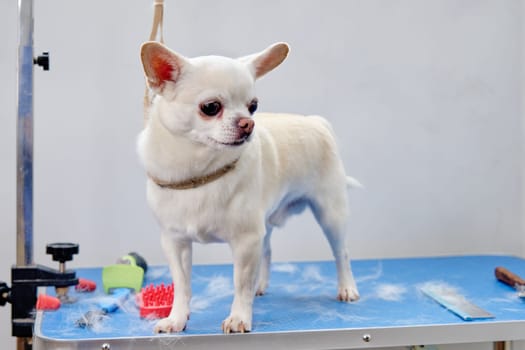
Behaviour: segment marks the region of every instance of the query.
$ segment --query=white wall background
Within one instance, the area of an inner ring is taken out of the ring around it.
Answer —
[[[167,45],[186,55],[217,54],[239,56],[257,51],[276,41],[288,41],[293,51],[283,66],[258,83],[260,110],[321,114],[329,118],[337,131],[347,171],[366,185],[366,190],[352,192],[351,252],[354,258],[493,253],[525,255],[524,186],[524,61],[523,0],[432,0],[359,0],[345,1],[293,0],[166,1],[165,33]],[[153,1],[82,1],[52,0],[35,2],[35,53],[51,51],[51,72],[35,71],[35,148],[34,233],[35,261],[51,265],[44,253],[46,243],[57,241],[79,242],[81,252],[70,266],[98,266],[112,263],[119,256],[135,249],[143,254],[151,264],[164,264],[158,241],[157,226],[145,202],[145,177],[135,154],[135,138],[142,126],[143,78],[138,54],[140,45],[149,35]],[[0,132],[0,229],[3,239],[0,250],[0,279],[9,281],[9,266],[15,262],[15,212],[17,13],[16,1],[0,1],[0,100],[2,125]],[[273,244],[275,260],[330,259],[329,248],[309,213],[292,220],[282,231],[274,234]],[[195,263],[230,262],[230,255],[226,245],[196,246]],[[0,339],[9,339],[9,309],[0,311]]]

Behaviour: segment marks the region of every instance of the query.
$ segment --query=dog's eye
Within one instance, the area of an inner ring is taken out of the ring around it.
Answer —
[[[252,114],[257,110],[258,105],[258,101],[255,99],[251,101],[248,106],[248,109],[251,115]]]
[[[212,117],[216,116],[221,112],[222,108],[222,104],[218,101],[209,101],[211,102],[206,102],[200,105],[200,108],[201,112],[207,116]]]

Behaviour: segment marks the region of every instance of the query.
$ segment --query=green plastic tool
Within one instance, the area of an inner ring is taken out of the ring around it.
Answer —
[[[104,291],[109,294],[113,289],[126,288],[132,289],[136,292],[139,292],[142,286],[145,272],[148,269],[144,259],[136,253],[131,253],[120,258],[117,264],[104,267],[102,271],[102,280]]]

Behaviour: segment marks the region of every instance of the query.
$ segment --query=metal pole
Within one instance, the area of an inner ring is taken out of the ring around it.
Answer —
[[[18,111],[17,124],[17,251],[16,262],[17,266],[33,265],[33,64],[33,32],[34,28],[33,9],[33,0],[19,0],[18,4],[19,16],[18,80],[18,96],[17,107]],[[32,348],[32,338],[17,338],[17,350],[26,350]]]
[[[18,266],[33,265],[33,64],[33,32],[34,28],[33,9],[33,0],[19,0],[18,4],[19,12],[19,41],[18,64],[18,108],[17,131],[17,262]]]

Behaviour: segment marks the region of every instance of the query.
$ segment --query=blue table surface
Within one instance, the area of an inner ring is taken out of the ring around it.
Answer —
[[[497,266],[504,266],[525,277],[525,259],[506,256],[454,256],[448,257],[367,260],[352,261],[353,270],[362,299],[353,303],[343,303],[336,301],[336,285],[335,266],[333,262],[310,262],[274,263],[269,287],[266,295],[256,298],[254,304],[253,333],[356,329],[453,324],[479,322],[525,321],[525,299],[520,299],[513,288],[505,285],[495,279],[493,270]],[[72,290],[70,294],[79,299],[76,303],[62,306],[56,311],[46,311],[41,313],[38,332],[41,337],[57,340],[71,340],[152,337],[155,320],[140,319],[134,298],[127,299],[118,311],[110,314],[91,328],[78,328],[75,321],[88,311],[97,309],[97,303],[104,294],[101,287],[101,268],[83,268],[77,270],[77,276],[97,281],[98,289],[93,293],[77,293]],[[221,333],[221,322],[228,314],[233,296],[232,265],[198,265],[193,267],[192,286],[193,292],[191,317],[182,335],[212,335]],[[443,285],[454,288],[472,302],[492,313],[496,318],[488,320],[464,321],[421,293],[420,288],[426,284]],[[145,284],[172,283],[167,266],[154,266],[149,269],[145,278]],[[47,293],[54,295],[54,289],[48,288]]]

